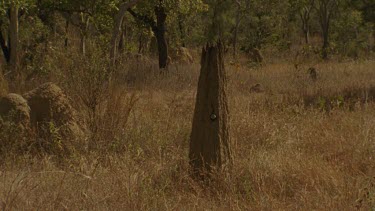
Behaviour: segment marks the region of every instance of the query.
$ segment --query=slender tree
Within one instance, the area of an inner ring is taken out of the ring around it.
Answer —
[[[137,3],[141,1],[142,0],[130,0],[132,1],[125,2],[120,5],[119,10],[115,17],[114,27],[111,39],[111,44],[110,57],[112,61],[113,65],[114,64],[116,60],[118,47],[120,43],[121,37],[120,37],[122,33],[122,28],[126,11],[130,8],[137,4]]]
[[[202,0],[149,0],[147,1],[142,1],[141,3],[137,4],[137,8],[133,9],[128,9],[129,13],[137,20],[141,22],[152,30],[157,42],[159,62],[159,68],[164,69],[168,67],[169,48],[167,40],[167,24],[168,20],[174,19],[178,19],[178,15],[185,11],[193,11],[187,8],[192,8],[197,11],[201,11],[203,5]],[[182,28],[184,28],[184,23],[180,23]]]
[[[304,1],[303,4],[299,10],[299,16],[302,23],[302,30],[304,34],[305,43],[308,44],[309,44],[310,26],[310,20],[311,14],[314,4],[315,0],[307,0],[309,1]]]
[[[315,7],[317,11],[319,16],[319,20],[322,31],[323,38],[322,53],[322,58],[324,59],[328,59],[329,39],[331,22],[334,14],[337,12],[338,8],[338,0],[317,0],[316,3]]]
[[[168,46],[166,38],[166,28],[167,12],[165,8],[165,5],[163,0],[159,0],[159,3],[154,6],[153,9],[154,13],[156,17],[156,20],[150,16],[144,14],[138,13],[133,10],[129,8],[128,10],[131,15],[138,20],[141,21],[150,27],[151,27],[153,33],[156,38],[158,47],[159,65],[159,69],[163,69],[167,68],[168,62],[167,63],[168,57]]]
[[[0,20],[0,45],[2,49],[4,57],[7,63],[10,67],[12,71],[16,70],[18,66],[18,54],[19,32],[19,6],[16,1],[12,0],[12,1],[8,2],[8,8],[6,8],[8,14],[7,15],[9,21],[9,25],[8,30],[3,30],[3,23],[1,19]],[[5,38],[4,34],[8,34],[8,39]]]

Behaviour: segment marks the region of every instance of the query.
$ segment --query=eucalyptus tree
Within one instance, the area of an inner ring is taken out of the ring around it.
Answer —
[[[255,49],[262,49],[266,45],[270,45],[284,47],[290,39],[290,32],[289,31],[291,26],[289,18],[289,13],[290,7],[287,1],[261,0],[252,0],[250,1],[246,1],[244,15],[241,21],[241,27],[239,27],[239,31],[238,38],[241,45],[241,49],[247,52],[250,52]]]
[[[81,42],[80,47],[82,54],[86,54],[86,40],[89,35],[90,31],[89,29],[92,28],[99,31],[104,28],[104,29],[108,30],[113,23],[113,15],[118,9],[118,5],[121,3],[120,0],[79,0],[81,1],[73,0],[61,0],[57,2],[49,0],[43,0],[49,2],[50,2],[51,8],[60,13],[66,20],[66,28],[71,24],[75,26],[79,29]]]
[[[305,43],[308,44],[309,44],[310,29],[310,22],[314,6],[316,0],[290,0],[290,4],[292,8],[292,11],[299,15],[298,16],[301,22],[301,28],[304,35]]]
[[[250,1],[246,0],[234,0],[235,4],[236,4],[235,15],[235,24],[232,31],[233,31],[233,38],[232,42],[233,46],[233,58],[236,59],[238,44],[239,30],[241,22],[248,13],[250,10]]]
[[[125,14],[127,10],[135,5],[142,0],[131,0],[127,2],[122,2],[119,7],[118,10],[117,14],[115,15],[114,22],[114,26],[112,34],[111,41],[110,46],[111,44],[110,57],[111,59],[113,64],[114,64],[116,60],[118,47],[120,43],[120,34],[122,31],[122,27],[124,20]]]
[[[330,32],[330,28],[332,19],[338,10],[339,6],[339,0],[316,0],[315,7],[317,11],[322,32],[323,37],[322,54],[322,58],[324,59],[328,59],[329,40]]]
[[[149,0],[139,2],[134,9],[129,8],[128,10],[131,15],[136,19],[144,23],[147,27],[151,28],[153,33],[156,38],[158,47],[159,67],[162,69],[167,68],[169,52],[166,34],[168,30],[167,23],[168,19],[173,19],[177,18],[178,14],[184,13],[187,10],[192,12],[191,7],[198,11],[204,7],[202,0]]]
[[[2,0],[0,7],[0,44],[5,60],[12,70],[16,70],[18,63],[19,27],[19,16],[23,13],[19,13],[20,9],[26,10],[29,6],[33,4],[33,2],[28,0],[21,1],[13,0]]]

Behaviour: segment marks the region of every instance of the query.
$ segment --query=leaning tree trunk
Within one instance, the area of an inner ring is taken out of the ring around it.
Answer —
[[[227,81],[224,65],[224,55],[222,42],[221,44],[220,40],[216,46],[211,46],[207,45],[202,51],[201,64],[201,71],[198,86],[196,102],[191,135],[189,157],[194,176],[200,178],[204,178],[210,174],[216,172],[225,171],[229,169],[232,163],[231,147],[230,146],[228,105],[226,93]]]
[[[118,51],[119,54],[121,54],[125,52],[126,42],[126,29],[124,26],[122,33],[121,33],[119,42],[117,51]]]
[[[178,26],[180,34],[180,36],[182,47],[186,47],[186,42],[185,44],[186,38],[185,28],[184,25],[182,16],[181,13],[178,17]]]
[[[10,53],[9,62],[10,66],[14,72],[16,70],[18,63],[18,50],[17,52],[18,46],[19,29],[18,20],[18,9],[17,5],[13,2],[10,9],[10,24],[9,28],[10,46]]]
[[[164,8],[162,7],[157,7],[155,8],[155,12],[157,19],[157,24],[156,29],[153,30],[156,37],[158,46],[159,64],[159,69],[163,69],[167,68],[168,62],[168,46],[165,35],[166,29],[166,21],[167,15]]]
[[[302,19],[302,30],[304,35],[305,43],[305,44],[309,44],[309,26],[308,22],[309,20],[304,18],[300,18]]]
[[[80,25],[81,29],[80,28],[81,34],[80,50],[83,56],[87,55],[86,54],[86,42],[88,34],[89,29],[90,19],[89,17],[84,17],[84,15],[81,15],[81,21]]]
[[[83,56],[87,55],[86,54],[86,34],[82,33],[81,35],[80,42],[80,51]]]
[[[3,33],[1,27],[2,23],[0,19],[0,46],[2,50],[4,57],[4,58],[8,65],[10,61],[10,56],[9,47],[8,47],[9,45],[6,40],[6,39],[3,35]]]
[[[304,30],[304,34],[305,44],[309,44],[309,29],[305,29],[307,30]]]
[[[328,58],[329,39],[329,25],[327,22],[326,24],[323,28],[323,39],[322,54],[322,58],[325,60],[329,59]]]
[[[68,47],[69,37],[68,39],[69,27],[69,20],[66,20],[65,27],[65,36],[64,43],[64,47]]]
[[[124,3],[121,4],[119,12],[116,14],[115,19],[115,24],[113,30],[111,41],[111,44],[110,57],[112,61],[112,65],[116,63],[117,51],[120,40],[121,29],[125,16],[126,11],[130,8],[137,4],[137,3],[142,0],[131,0],[131,1]]]
[[[237,58],[237,50],[238,36],[238,32],[241,19],[241,3],[240,5],[238,1],[237,2],[237,12],[236,16],[234,32],[233,37],[233,59],[236,60]]]

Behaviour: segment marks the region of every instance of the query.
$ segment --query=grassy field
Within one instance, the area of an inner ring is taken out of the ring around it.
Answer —
[[[375,210],[375,93],[371,91],[375,85],[375,60],[363,61],[333,62],[315,64],[318,74],[317,82],[312,81],[307,73],[308,65],[296,68],[292,62],[279,62],[251,68],[246,65],[227,65],[229,84],[231,138],[233,143],[234,167],[229,178],[217,178],[208,186],[199,184],[190,178],[188,164],[188,147],[199,69],[199,65],[175,65],[170,68],[169,74],[161,75],[156,71],[152,62],[135,62],[116,74],[116,83],[104,92],[98,113],[94,118],[81,102],[83,95],[90,96],[82,83],[61,77],[52,79],[62,86],[71,97],[84,120],[95,126],[96,132],[88,142],[89,150],[58,158],[52,155],[14,155],[10,153],[0,162],[0,207],[4,210],[357,210]],[[259,83],[263,89],[259,92],[253,92],[250,88]]]

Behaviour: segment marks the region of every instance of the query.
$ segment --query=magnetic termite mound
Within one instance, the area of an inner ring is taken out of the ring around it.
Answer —
[[[230,143],[229,126],[229,117],[228,104],[226,92],[227,86],[227,78],[224,65],[224,55],[222,42],[218,41],[216,45],[208,45],[202,49],[201,70],[198,85],[194,115],[190,140],[190,146],[189,157],[194,176],[203,177],[214,172],[229,170],[232,163],[232,156]]]

